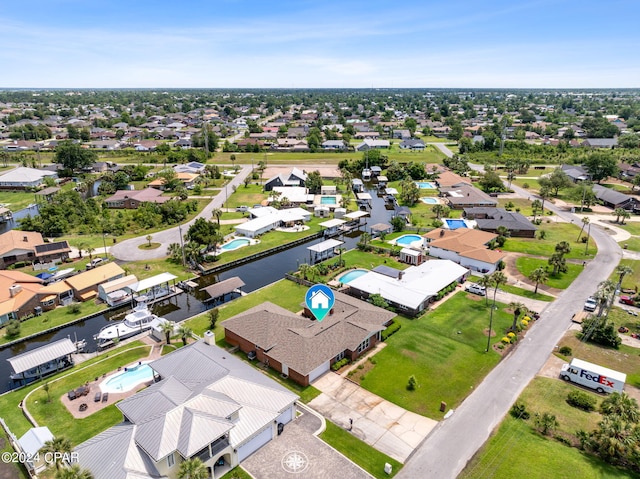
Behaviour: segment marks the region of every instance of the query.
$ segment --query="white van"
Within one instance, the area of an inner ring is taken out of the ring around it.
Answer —
[[[479,285],[475,283],[471,283],[466,285],[465,290],[467,292],[481,296],[485,296],[486,294],[486,288],[483,286]]]

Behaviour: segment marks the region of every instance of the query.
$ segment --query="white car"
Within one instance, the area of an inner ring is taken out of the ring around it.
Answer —
[[[470,283],[465,286],[465,291],[474,294],[481,296],[485,296],[486,294],[486,288],[483,286],[479,285],[475,283]]]
[[[597,305],[597,301],[594,297],[590,297],[585,301],[584,306],[584,310],[591,312],[595,312]]]

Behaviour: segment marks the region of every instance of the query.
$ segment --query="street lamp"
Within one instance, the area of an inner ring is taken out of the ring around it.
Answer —
[[[186,264],[185,252],[184,250],[183,237],[181,229],[181,224],[179,224],[178,227],[179,229],[180,243],[182,255],[182,264],[184,268]]]
[[[588,252],[588,246],[590,235],[590,229],[591,223],[589,222],[587,229],[587,239],[585,243],[585,256],[587,256]]]

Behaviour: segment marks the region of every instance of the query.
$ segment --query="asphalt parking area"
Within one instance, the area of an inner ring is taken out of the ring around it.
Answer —
[[[301,408],[302,415],[290,423],[286,425],[282,434],[278,436],[241,463],[242,467],[256,479],[290,479],[297,477],[308,479],[324,479],[329,478],[352,479],[369,479],[373,477],[314,435],[321,425],[321,419]]]

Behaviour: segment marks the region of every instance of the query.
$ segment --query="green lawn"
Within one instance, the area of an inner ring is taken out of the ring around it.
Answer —
[[[621,248],[627,249],[631,251],[640,251],[640,237],[636,236],[632,236],[632,237],[624,241],[622,241],[618,243]]]
[[[61,325],[68,323],[82,317],[99,311],[106,310],[108,306],[105,304],[96,304],[95,301],[88,301],[83,303],[79,303],[80,311],[77,313],[72,313],[69,306],[59,307],[51,311],[43,312],[42,316],[36,316],[21,322],[20,333],[18,337],[7,338],[4,333],[4,328],[0,330],[0,344],[4,344],[13,340],[21,338]]]
[[[321,433],[319,437],[332,447],[341,453],[373,476],[380,479],[393,477],[401,468],[402,464],[380,452],[375,449],[338,426],[327,420],[325,431]],[[392,468],[392,473],[387,475],[384,471],[384,467],[386,463],[391,464]]]
[[[36,197],[35,193],[31,192],[17,191],[2,191],[0,194],[0,203],[11,210],[14,213],[18,211],[27,207],[28,205],[36,202]]]
[[[547,233],[545,239],[515,238],[508,238],[501,250],[511,252],[518,252],[533,255],[549,257],[555,252],[555,245],[562,241],[567,241],[571,247],[571,251],[564,257],[568,259],[580,259],[593,257],[597,252],[597,247],[594,241],[589,241],[588,253],[585,257],[586,244],[576,241],[580,232],[580,227],[567,223],[543,223],[538,227],[538,231],[543,230]]]
[[[236,466],[236,467],[224,475],[223,475],[221,479],[253,479],[253,476],[249,475],[246,471],[239,466]]]
[[[387,340],[387,346],[374,357],[375,365],[360,382],[361,386],[402,407],[428,417],[439,419],[444,415],[439,410],[441,401],[445,401],[449,408],[455,408],[500,360],[500,355],[492,350],[486,354],[487,338],[485,331],[488,327],[490,310],[483,299],[459,292],[435,309],[418,319],[411,320],[401,317],[395,318],[403,327]],[[492,344],[498,343],[512,322],[512,315],[504,310],[505,306],[498,303],[498,309],[494,312]],[[418,385],[417,391],[408,391],[406,387],[410,375],[415,375]]]
[[[553,301],[556,298],[539,292],[534,294],[534,292],[529,290],[510,285],[501,285],[499,289],[514,294],[531,299],[549,302]]]
[[[632,235],[636,236],[640,236],[640,222],[635,221],[637,222],[625,222],[624,224],[620,224],[612,223],[613,225],[621,228],[627,231]],[[616,216],[612,215],[612,218],[615,222],[615,217]]]
[[[87,381],[92,381],[96,376],[115,370],[119,366],[127,364],[147,355],[149,351],[147,346],[141,347],[139,340],[109,351],[76,366],[70,370],[63,371],[46,379],[51,385],[50,394],[53,402],[46,404],[41,404],[40,407],[51,408],[52,414],[59,412],[59,408],[63,407],[58,398],[71,389],[77,387]],[[41,388],[44,382],[37,382],[24,388],[9,392],[0,396],[0,414],[14,434],[20,437],[32,426],[18,406],[30,391],[39,389],[30,396],[31,401],[46,399],[46,393]],[[56,390],[57,396],[53,393],[55,384],[62,384],[61,390]],[[64,429],[65,425],[58,420],[56,425]],[[70,438],[76,443],[75,438]]]
[[[617,479],[637,477],[635,474],[617,469],[590,455],[552,439],[548,439],[533,431],[529,422],[515,419],[508,415],[496,432],[476,455],[459,477],[463,479],[482,479],[490,477],[494,479],[511,479],[521,477],[536,479],[576,479]]]
[[[630,267],[633,271],[632,273],[628,274],[623,278],[622,287],[628,289],[632,289],[639,285],[640,285],[640,261],[636,260],[628,259],[621,259],[619,265],[624,266]],[[619,280],[619,275],[614,271],[609,278],[617,284]]]
[[[559,289],[566,289],[583,270],[583,266],[580,264],[567,263],[568,272],[564,273],[560,273],[555,277],[550,274],[548,279],[545,283],[546,286]],[[527,257],[523,257],[516,258],[516,266],[518,270],[523,276],[528,277],[537,267],[549,267],[549,272],[552,269],[547,260]]]
[[[514,206],[511,211],[518,212],[525,216],[533,216],[533,211],[531,207],[532,202],[527,199],[521,198],[503,198],[498,200],[498,207],[503,208],[510,203]],[[519,209],[521,211],[516,211]]]

